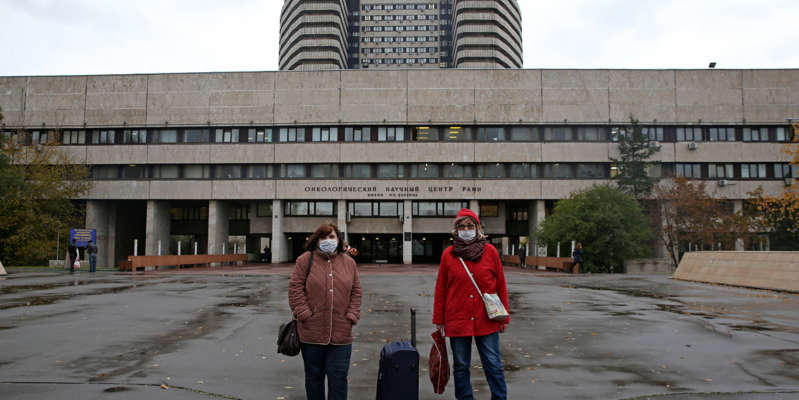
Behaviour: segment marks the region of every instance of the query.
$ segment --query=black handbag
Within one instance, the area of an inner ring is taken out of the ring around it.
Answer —
[[[292,319],[292,320],[281,325],[279,329],[277,341],[277,353],[289,356],[295,356],[300,353],[300,343],[297,328],[297,323],[296,319]],[[313,260],[313,250],[311,254],[308,268],[306,274],[306,281],[311,269]]]

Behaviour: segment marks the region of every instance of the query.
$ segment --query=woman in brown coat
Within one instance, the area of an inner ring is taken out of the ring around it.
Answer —
[[[289,285],[289,305],[297,322],[305,373],[306,398],[310,400],[325,400],[324,382],[327,377],[329,400],[347,399],[347,379],[352,349],[352,328],[359,320],[362,293],[356,263],[345,251],[339,230],[335,224],[326,223],[319,226],[305,245],[306,252],[298,257]]]

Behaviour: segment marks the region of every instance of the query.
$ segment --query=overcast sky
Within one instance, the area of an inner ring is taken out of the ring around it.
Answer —
[[[276,70],[278,61],[279,14],[282,0],[0,0],[0,76],[19,75],[41,75]],[[719,68],[799,68],[799,34],[796,27],[799,14],[798,0],[520,0],[523,18],[524,68],[706,68],[710,61],[716,61]]]

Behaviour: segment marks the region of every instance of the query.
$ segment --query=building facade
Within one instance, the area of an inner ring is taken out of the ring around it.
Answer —
[[[653,173],[660,177],[683,176],[709,181],[708,192],[731,199],[736,208],[759,185],[769,194],[778,194],[796,174],[781,151],[791,132],[785,119],[799,114],[799,70],[527,70],[511,69],[465,70],[402,69],[29,77],[0,77],[0,102],[5,116],[2,131],[30,144],[53,142],[76,163],[91,165],[94,186],[85,197],[86,227],[97,229],[101,265],[114,265],[132,254],[136,240],[140,254],[191,253],[258,252],[268,244],[277,262],[294,260],[313,229],[325,220],[337,223],[350,242],[361,250],[361,262],[435,262],[450,241],[451,218],[463,206],[478,212],[492,241],[507,255],[529,236],[528,255],[536,252],[535,231],[557,201],[577,191],[610,181],[610,159],[619,153],[614,139],[634,115],[646,128],[650,139],[662,144]]]
[[[280,70],[308,70],[396,68],[522,68],[521,17],[516,0],[351,0],[328,1],[286,0],[281,15]]]

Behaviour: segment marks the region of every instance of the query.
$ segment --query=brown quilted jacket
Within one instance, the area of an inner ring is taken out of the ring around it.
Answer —
[[[347,255],[341,254],[328,255],[318,250],[314,250],[313,265],[307,279],[305,279],[311,252],[304,252],[297,260],[289,284],[288,294],[290,307],[294,316],[298,321],[298,331],[301,342],[313,344],[332,344],[341,345],[353,343],[352,326],[359,321],[362,292],[355,260]]]

